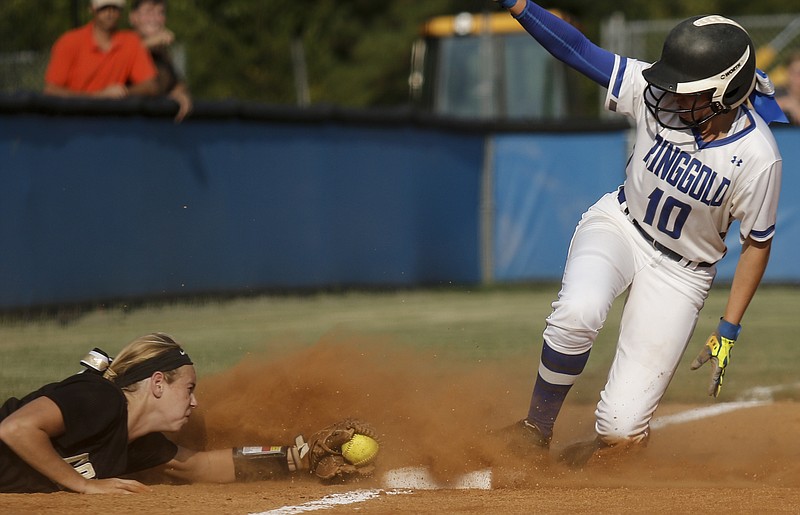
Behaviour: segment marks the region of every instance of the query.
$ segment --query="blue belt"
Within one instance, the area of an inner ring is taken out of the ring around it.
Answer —
[[[700,262],[696,262],[688,260],[678,253],[670,249],[657,241],[645,231],[638,221],[631,217],[628,209],[626,205],[626,199],[623,187],[620,187],[617,197],[620,205],[624,205],[624,213],[632,223],[642,237],[657,250],[669,258],[680,263],[684,263],[684,267],[711,267],[714,263]]]

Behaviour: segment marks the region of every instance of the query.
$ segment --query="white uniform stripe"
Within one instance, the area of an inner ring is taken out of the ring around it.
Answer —
[[[554,372],[548,369],[540,362],[538,373],[545,381],[551,384],[567,386],[568,385],[573,385],[576,381],[578,376]]]

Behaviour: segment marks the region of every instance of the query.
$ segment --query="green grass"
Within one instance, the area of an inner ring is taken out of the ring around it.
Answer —
[[[557,289],[557,285],[478,289],[432,289],[379,292],[324,293],[298,296],[265,296],[228,299],[202,299],[129,307],[123,305],[85,310],[76,317],[3,317],[0,326],[0,398],[18,396],[79,369],[78,360],[95,345],[113,354],[134,337],[153,331],[166,331],[182,341],[197,364],[200,377],[225,370],[249,354],[282,353],[312,345],[329,333],[352,333],[427,353],[441,354],[451,363],[511,362],[530,369],[530,379],[519,387],[529,390],[535,371],[544,323]],[[761,288],[749,310],[726,377],[725,400],[732,400],[755,387],[796,383],[800,347],[793,337],[797,332],[800,288],[770,286]],[[667,394],[667,401],[704,402],[708,371],[689,372],[688,365],[719,318],[727,298],[726,288],[713,289],[688,350]],[[613,356],[622,302],[619,298],[596,344],[587,369],[570,396],[574,402],[595,402]]]

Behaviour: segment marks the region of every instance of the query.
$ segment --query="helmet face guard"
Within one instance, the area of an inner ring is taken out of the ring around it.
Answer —
[[[674,27],[665,40],[661,58],[642,74],[648,83],[643,100],[661,126],[676,129],[682,129],[702,125],[718,114],[730,111],[745,102],[755,86],[756,75],[754,46],[747,32],[737,23],[721,16],[713,15],[687,19]],[[677,102],[678,95],[685,98]]]
[[[647,107],[662,127],[678,130],[699,127],[717,115],[726,111],[711,99],[711,90],[681,95],[686,98],[682,101],[678,101],[678,95],[659,88],[649,83],[645,92],[644,101]]]

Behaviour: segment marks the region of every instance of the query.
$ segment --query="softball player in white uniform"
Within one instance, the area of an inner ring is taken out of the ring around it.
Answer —
[[[740,322],[766,268],[775,227],[781,174],[781,157],[766,121],[747,104],[754,101],[758,111],[779,114],[772,98],[753,91],[757,82],[765,92],[771,85],[755,67],[755,49],[746,31],[732,20],[719,16],[696,17],[680,23],[667,37],[661,59],[653,65],[610,53],[592,44],[575,28],[528,0],[499,0],[548,51],[608,89],[605,107],[630,118],[635,123],[635,145],[627,164],[624,184],[598,201],[583,214],[571,241],[560,291],[546,324],[542,353],[528,415],[518,424],[526,439],[546,449],[552,437],[554,423],[569,390],[585,366],[594,341],[615,299],[627,291],[616,354],[596,410],[596,441],[566,448],[561,457],[571,465],[582,465],[599,448],[647,441],[650,421],[686,349],[716,273],[715,264],[726,254],[725,236],[734,218],[740,222],[741,252],[727,304],[719,325],[693,364],[693,369],[710,360],[713,368],[709,395],[718,395],[730,351],[741,329]]]

